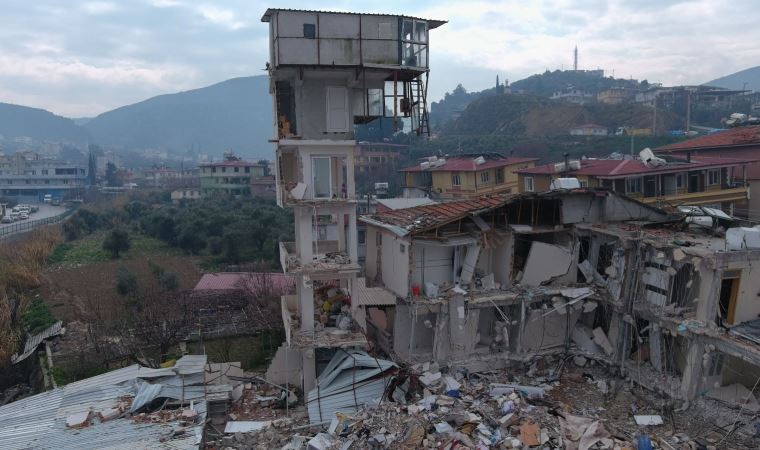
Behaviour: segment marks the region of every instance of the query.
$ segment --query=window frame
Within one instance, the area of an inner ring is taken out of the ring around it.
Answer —
[[[490,178],[490,171],[487,170],[485,171],[480,172],[480,176],[481,184],[489,184],[491,183]]]
[[[532,176],[528,176],[524,177],[524,188],[526,192],[534,192],[535,190],[534,177]]]
[[[687,177],[687,173],[683,172],[676,174],[676,189],[685,189],[687,186],[686,181]]]
[[[461,187],[461,176],[459,172],[452,172],[451,175],[451,183],[453,187]]]
[[[626,178],[626,194],[639,193],[643,193],[643,182],[642,177],[634,177],[632,178]],[[635,189],[630,189],[632,185]]]
[[[497,168],[495,171],[495,183],[498,184],[503,184],[505,181],[505,169],[506,168],[502,167],[501,168]]]
[[[712,186],[719,185],[720,183],[720,169],[712,169],[707,171],[707,180],[706,185],[708,186]],[[715,176],[715,180],[713,183],[712,178],[714,174]]]

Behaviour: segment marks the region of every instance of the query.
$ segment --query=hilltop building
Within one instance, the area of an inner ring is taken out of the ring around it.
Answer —
[[[441,157],[431,157],[414,166],[408,167],[401,170],[405,176],[405,196],[429,196],[442,199],[473,198],[488,194],[515,192],[518,184],[517,170],[533,167],[538,158],[518,157],[506,157],[499,154],[484,154],[460,155]]]
[[[203,196],[223,195],[228,196],[251,196],[253,183],[261,180],[266,176],[267,165],[242,160],[230,155],[222,161],[199,164],[200,189]],[[266,182],[263,187],[256,187],[256,192],[266,192]]]

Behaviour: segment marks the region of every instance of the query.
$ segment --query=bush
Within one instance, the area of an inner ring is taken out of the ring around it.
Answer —
[[[224,248],[224,242],[222,238],[218,236],[212,236],[207,241],[209,252],[213,255],[220,255]]]
[[[119,229],[115,229],[109,232],[103,242],[102,246],[103,250],[110,252],[113,259],[119,258],[121,252],[127,251],[130,247],[130,239],[127,231]]]
[[[170,272],[163,272],[158,278],[159,285],[166,291],[174,291],[178,289],[179,285],[178,281],[177,274]]]
[[[116,283],[115,288],[117,293],[123,296],[132,295],[137,292],[138,288],[137,278],[125,267],[121,267],[117,270],[116,279]]]
[[[54,317],[47,306],[39,296],[33,298],[21,316],[23,322],[26,329],[30,334],[34,334],[44,330],[53,325],[56,321]]]

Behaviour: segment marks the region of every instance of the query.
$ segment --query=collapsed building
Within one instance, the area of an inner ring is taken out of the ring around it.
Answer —
[[[757,228],[720,228],[726,219],[698,208],[693,214],[669,213],[605,189],[575,189],[446,203],[386,212],[360,218],[367,224],[366,283],[390,291],[396,298],[395,305],[366,307],[366,331],[379,349],[405,363],[436,361],[474,371],[500,368],[540,353],[569,352],[603,360],[616,367],[623,376],[675,398],[692,399],[705,394],[721,398],[751,389],[760,375],[759,285],[751,270],[760,260]]]

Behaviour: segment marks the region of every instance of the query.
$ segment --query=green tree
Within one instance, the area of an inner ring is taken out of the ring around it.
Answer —
[[[109,187],[117,187],[123,185],[118,175],[117,170],[115,164],[108,162],[106,168],[106,175],[105,173],[106,185]]]
[[[127,231],[119,229],[114,229],[107,234],[103,242],[102,247],[105,250],[111,253],[113,259],[119,258],[121,252],[129,250],[130,246],[130,239]]]

